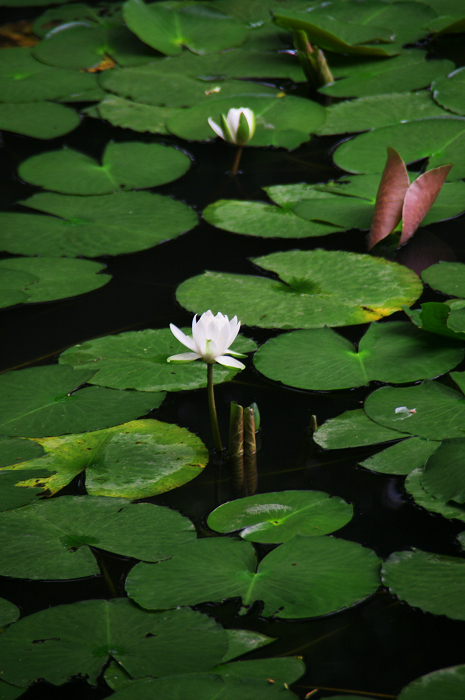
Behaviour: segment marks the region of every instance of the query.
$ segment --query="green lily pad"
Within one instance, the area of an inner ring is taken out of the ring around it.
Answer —
[[[465,264],[457,262],[446,262],[442,261],[425,269],[421,275],[424,282],[434,289],[443,293],[458,297],[465,297]]]
[[[0,104],[0,129],[39,139],[50,139],[58,137],[73,131],[80,124],[80,117],[73,109],[51,102],[32,102],[17,104]]]
[[[365,385],[374,380],[399,384],[437,376],[444,374],[462,361],[464,354],[463,348],[453,345],[437,336],[425,333],[408,323],[395,322],[391,323],[372,323],[359,343],[357,352],[352,343],[329,328],[324,328],[291,332],[271,339],[261,346],[254,357],[254,365],[266,377],[290,386],[310,390],[330,390],[348,388]]]
[[[276,639],[251,630],[232,629],[228,629],[227,632],[229,644],[228,649],[222,660],[223,664],[242,655],[267,645],[277,640]]]
[[[432,89],[433,99],[440,105],[451,112],[464,116],[465,114],[465,99],[464,94],[465,72],[463,68],[459,68],[446,77],[439,78],[433,82]]]
[[[415,325],[426,331],[451,338],[460,341],[465,340],[465,332],[456,332],[449,327],[449,320],[450,318],[453,326],[453,310],[450,305],[450,302],[443,303],[437,302],[427,302],[420,305],[420,309],[412,310],[404,308],[404,310]]]
[[[444,110],[437,105],[433,100],[430,92],[426,91],[413,93],[405,92],[386,95],[372,95],[349,101],[343,101],[326,107],[326,122],[317,131],[317,135],[324,135],[364,131],[409,121],[433,117],[445,116]]]
[[[29,470],[18,473],[14,470],[8,471],[9,470],[0,471],[0,485],[1,489],[0,498],[0,511],[5,511],[15,509],[28,504],[36,502],[39,496],[43,495],[46,490],[45,483],[41,483],[41,478],[45,479],[50,476],[50,472],[45,468],[41,469]],[[22,485],[28,481],[34,481],[35,487]]]
[[[398,696],[398,700],[435,700],[442,697],[448,700],[462,700],[465,692],[465,665],[441,669],[433,672],[416,679],[403,688]]]
[[[463,559],[414,550],[393,553],[382,566],[382,580],[384,585],[388,587],[391,593],[412,606],[437,615],[446,615],[451,618],[465,620],[465,563]]]
[[[51,7],[34,20],[32,27],[34,35],[41,38],[45,37],[53,28],[54,30],[63,25],[79,21],[89,24],[94,23],[104,26],[115,26],[121,23],[121,12],[116,11],[114,14],[108,6],[100,7],[93,7],[78,2],[71,5],[64,5]]]
[[[197,3],[190,5],[163,3],[147,5],[141,0],[128,0],[124,5],[123,14],[126,25],[145,43],[165,55],[176,55],[182,52],[184,46],[194,53],[202,54],[215,53],[239,46],[247,40],[247,29],[242,22],[233,19],[210,4]]]
[[[98,106],[98,115],[115,126],[143,133],[146,132],[152,133],[169,134],[166,124],[171,117],[178,113],[179,109],[154,106],[139,103],[128,100],[112,95],[108,95]]]
[[[379,561],[372,551],[352,542],[326,537],[307,537],[296,535],[263,558],[257,568],[256,556],[251,543],[225,538],[205,538],[179,547],[171,559],[154,565],[142,563],[135,566],[128,576],[126,584],[127,594],[143,607],[151,609],[170,608],[180,605],[193,605],[205,601],[217,601],[240,596],[245,607],[257,600],[264,600],[263,616],[276,615],[282,618],[302,618],[323,615],[354,604],[374,592],[379,584]]]
[[[448,180],[458,180],[465,176],[465,166],[461,165],[462,156],[465,151],[465,119],[446,117],[442,119],[432,118],[384,127],[358,136],[343,143],[337,149],[334,155],[334,161],[339,167],[350,172],[365,173],[382,172],[386,159],[386,148],[390,146],[396,149],[406,164],[428,157],[428,170],[451,162],[456,163],[448,176]]]
[[[253,95],[239,98],[233,96],[197,105],[181,112],[168,121],[168,130],[180,138],[200,141],[212,139],[216,136],[208,123],[208,118],[212,117],[216,123],[220,123],[221,113],[226,114],[230,108],[246,107],[254,110],[256,121],[256,131],[248,146],[270,146],[283,147],[292,150],[310,138],[310,134],[318,128],[325,120],[324,108],[315,102],[292,96],[287,96],[279,92],[276,97],[257,97]]]
[[[81,100],[88,99],[83,96],[97,88],[96,76],[92,74],[54,68],[47,66],[34,59],[29,48],[19,47],[0,52],[0,102],[10,103],[33,102],[37,101],[61,99],[65,100],[75,93],[79,94]]]
[[[210,528],[223,533],[239,530],[242,538],[249,541],[269,543],[279,543],[287,541],[296,534],[311,536],[321,536],[339,529],[352,519],[353,507],[339,498],[329,497],[328,494],[316,491],[284,491],[277,493],[268,493],[248,497],[226,503],[218,507],[209,515],[207,523]]]
[[[272,328],[318,328],[325,325],[338,326],[364,323],[392,314],[405,304],[412,305],[421,293],[422,284],[416,275],[400,265],[367,255],[317,249],[312,251],[298,251],[280,252],[253,259],[255,264],[280,276],[278,280],[272,278],[213,272],[208,272],[187,280],[178,287],[176,295],[180,304],[190,310],[211,309],[214,314],[220,311],[230,316],[237,315],[244,325]],[[365,284],[360,285],[361,278]]]
[[[208,452],[199,438],[183,428],[154,420],[140,420],[97,431],[60,437],[36,438],[36,442],[45,449],[45,456],[5,468],[9,470],[45,469],[53,473],[46,478],[24,482],[24,486],[36,487],[38,480],[42,487],[49,489],[52,495],[68,484],[75,476],[86,470],[86,489],[89,495],[119,497],[132,499],[149,497],[178,487],[199,475],[208,461]]]
[[[205,363],[198,361],[182,364],[172,364],[167,362],[168,357],[181,352],[184,347],[173,335],[169,328],[157,330],[146,330],[119,334],[96,339],[70,348],[60,355],[59,362],[96,372],[88,382],[116,389],[135,389],[140,392],[173,391],[202,388],[207,385],[207,372]],[[225,367],[215,363],[213,370],[213,379],[215,384],[231,380],[238,373],[237,369]],[[235,352],[246,353],[256,349],[256,343],[239,335],[231,347]],[[190,330],[185,328],[184,333],[189,334]]]
[[[289,685],[297,681],[305,672],[305,665],[301,659],[297,658],[270,658],[266,659],[259,659],[239,661],[231,663],[223,663],[215,667],[211,672],[219,675],[228,682],[235,681],[239,681],[244,678],[261,680],[271,682],[283,686],[284,684]]]
[[[447,501],[452,500],[460,504],[465,503],[465,483],[463,466],[465,451],[465,439],[446,439],[430,457],[426,463],[421,482],[426,491],[441,501]]]
[[[2,308],[26,302],[27,296],[24,290],[28,284],[32,285],[37,281],[37,277],[23,271],[9,269],[0,265],[1,272],[0,279],[0,307]]]
[[[166,240],[177,236],[195,226],[197,219],[196,214],[186,205],[169,197],[145,192],[118,192],[110,195],[80,196],[45,193],[36,194],[20,203],[55,216],[51,217],[6,212],[0,213],[0,224],[2,228],[0,247],[10,252],[28,255],[79,256],[97,257],[105,254],[116,255],[150,248]]]
[[[41,446],[34,442],[29,440],[20,438],[0,437],[0,467],[7,466],[15,463],[18,464],[25,461],[37,458],[43,455],[44,451]]]
[[[397,430],[404,434],[411,434],[431,440],[443,440],[448,438],[465,437],[465,402],[462,394],[441,384],[430,381],[426,381],[419,385],[403,388],[382,387],[367,397],[364,407],[368,417],[383,426]]]
[[[316,430],[313,436],[314,441],[321,447],[325,449],[340,449],[370,445],[396,440],[407,436],[397,431],[380,425],[368,417],[362,408],[345,412],[335,418],[328,420]]]
[[[9,601],[3,598],[0,598],[0,627],[3,628],[10,624],[14,622],[18,619],[20,615],[20,611],[18,607]]]
[[[31,279],[24,283],[20,282],[23,296],[22,303],[36,303],[80,295],[99,288],[109,282],[111,277],[105,274],[101,275],[97,273],[105,270],[106,266],[92,261],[58,258],[9,258],[0,263],[2,285],[10,272],[14,270],[20,281],[24,275],[28,275]],[[2,302],[8,300],[8,290],[5,290],[5,298],[3,289],[0,296],[0,305],[10,305]]]
[[[416,437],[412,437],[389,447],[359,463],[366,468],[381,473],[405,475],[423,468],[427,460],[440,445],[440,441],[427,440]]]
[[[375,95],[406,92],[426,88],[435,80],[450,73],[455,67],[452,61],[447,60],[427,61],[424,52],[416,51],[404,51],[401,55],[382,60],[343,62],[339,70],[334,70],[334,76],[342,79],[319,89],[320,93],[334,97],[364,97]]]
[[[94,371],[82,369],[74,370],[63,364],[28,368],[0,375],[0,431],[3,435],[29,437],[40,437],[107,428],[139,417],[158,407],[165,397],[164,393],[123,392],[97,387],[92,387],[76,391],[79,387],[93,376]]]
[[[189,169],[191,162],[189,157],[181,151],[154,143],[141,143],[130,141],[117,143],[110,142],[105,149],[101,163],[86,155],[68,148],[36,155],[23,162],[17,172],[23,180],[50,190],[67,194],[90,195],[106,194],[119,190],[127,190],[151,187],[155,187],[180,177]]]
[[[133,557],[147,561],[158,561],[170,557],[172,548],[196,538],[195,529],[191,522],[176,512],[165,507],[146,503],[140,504],[130,504],[125,499],[85,496],[64,496],[59,498],[46,500],[18,509],[0,513],[0,530],[3,534],[0,556],[0,570],[2,575],[19,578],[40,579],[69,579],[99,574],[98,564],[89,547],[95,547],[128,557]]]
[[[24,687],[40,677],[58,686],[77,674],[88,676],[88,682],[95,686],[99,674],[112,656],[123,669],[133,677],[149,675],[161,677],[183,672],[187,673],[207,671],[220,661],[227,648],[227,635],[224,629],[208,617],[187,609],[148,614],[123,597],[109,600],[89,600],[45,609],[28,616],[9,628],[0,638],[2,653],[1,670],[3,679]],[[42,644],[35,643],[37,639],[44,640]]]
[[[417,468],[412,470],[405,480],[404,488],[414,499],[416,504],[424,508],[429,511],[440,514],[449,519],[456,519],[465,521],[465,508],[458,504],[453,503],[452,501],[446,502],[440,500],[433,495],[427,492],[422,485],[421,481],[423,476],[423,468]]]

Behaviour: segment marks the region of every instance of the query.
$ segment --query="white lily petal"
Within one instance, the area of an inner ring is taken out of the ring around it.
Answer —
[[[230,349],[229,349],[226,351],[228,355],[231,355],[235,357],[239,357],[244,358],[248,356],[245,354],[233,351]]]
[[[195,352],[196,348],[193,338],[191,338],[184,333],[177,327],[174,324],[170,324],[170,329],[173,334],[180,342],[191,350]]]
[[[240,369],[244,369],[245,365],[237,360],[231,357],[224,355],[215,358],[216,362],[224,366],[236,368]]]
[[[237,319],[237,316],[234,316],[229,323],[229,328],[228,347],[231,345],[237,336],[240,329],[240,323]]]
[[[212,118],[211,117],[207,119],[210,126],[217,135],[218,136],[224,140],[226,140],[226,138],[224,133],[220,126],[214,122]]]
[[[190,352],[186,353],[183,353],[171,356],[167,358],[167,362],[179,362],[181,363],[186,362],[190,362],[201,358],[201,355],[195,352]]]
[[[237,130],[239,125],[240,115],[242,111],[242,108],[240,109],[231,108],[228,113],[227,117],[227,121],[233,135],[237,134]]]

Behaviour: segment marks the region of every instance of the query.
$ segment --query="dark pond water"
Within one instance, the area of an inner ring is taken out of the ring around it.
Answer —
[[[460,557],[455,537],[464,525],[432,514],[416,506],[403,489],[403,478],[371,473],[356,464],[375,449],[324,452],[312,444],[307,432],[313,413],[320,423],[349,409],[358,408],[375,386],[343,392],[304,392],[283,387],[260,376],[251,364],[231,382],[217,387],[216,397],[221,429],[226,437],[230,401],[248,405],[255,400],[260,408],[262,421],[258,492],[316,488],[340,496],[354,504],[355,518],[336,535],[374,549],[379,556],[412,547]],[[177,304],[174,291],[180,282],[207,269],[243,273],[254,271],[249,257],[296,248],[295,241],[257,239],[221,231],[201,222],[197,228],[179,238],[136,254],[100,258],[113,277],[110,283],[96,291],[74,299],[1,310],[0,370],[52,363],[65,348],[88,339],[129,330],[189,325],[192,316]],[[301,655],[308,671],[293,688],[301,699],[315,688],[321,689],[311,697],[320,698],[348,691],[375,698],[395,697],[403,685],[429,671],[465,662],[463,647],[465,623],[413,610],[382,589],[366,601],[345,612],[316,619],[293,622],[261,618],[258,604],[246,616],[239,616],[236,601],[198,608],[230,627],[256,630],[279,639],[273,646],[273,655]],[[340,176],[329,155],[337,138],[317,138],[295,151],[246,148],[241,165],[242,174],[233,179],[223,173],[230,168],[234,153],[225,143],[191,144],[170,138],[148,136],[141,140],[177,143],[193,156],[193,167],[182,179],[156,190],[183,200],[201,212],[205,205],[220,198],[264,199],[263,186],[305,181],[312,184]],[[103,576],[68,582],[33,582],[0,578],[0,595],[17,604],[25,615],[50,606],[87,599],[110,597],[112,588],[124,596],[124,578],[134,561],[101,553],[111,577],[111,587]],[[215,482],[215,467],[210,464],[202,475],[185,486],[150,500],[174,508],[192,519],[202,533],[208,512],[233,496],[226,473],[220,475],[219,494]],[[2,174],[1,205],[3,209],[36,191],[16,178],[16,167],[28,156],[49,149],[51,144],[5,132],[0,157]],[[205,390],[170,394],[154,416],[187,427],[212,448]],[[132,134],[88,118],[76,131],[52,142],[54,149],[65,144],[98,157],[107,141],[132,139]],[[25,698],[75,699],[102,698],[112,693],[103,683],[95,689],[78,679],[58,689],[42,683],[26,691]],[[323,238],[301,239],[297,246],[302,249],[325,248],[364,252],[366,235],[356,230]],[[464,261],[463,230],[465,217],[428,229],[453,248],[459,260]],[[437,55],[451,57],[461,66],[464,62],[460,42],[450,39],[435,49]],[[261,343],[274,333],[246,327],[243,332]],[[364,332],[364,326],[341,329],[341,333],[356,342]],[[1,23],[29,14],[3,9]],[[84,488],[78,477],[65,492],[82,493]],[[251,658],[270,655],[267,650],[253,654]],[[440,297],[428,292],[422,300]]]

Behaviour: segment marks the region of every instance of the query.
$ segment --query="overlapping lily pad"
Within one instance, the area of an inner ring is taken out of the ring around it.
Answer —
[[[151,609],[169,608],[209,601],[217,601],[240,596],[245,607],[257,600],[264,600],[263,616],[276,615],[282,618],[303,618],[326,614],[354,604],[374,592],[379,584],[378,572],[379,561],[373,552],[353,542],[326,537],[307,537],[296,535],[263,558],[257,568],[256,556],[251,543],[225,538],[205,538],[180,547],[170,560],[155,565],[140,563],[130,571],[126,586],[128,595],[143,607]]]
[[[440,697],[446,698],[449,700],[461,700],[465,692],[465,665],[441,669],[433,672],[416,679],[403,688],[398,696],[398,700],[435,700]]]
[[[465,439],[445,439],[435,452],[431,455],[426,463],[424,473],[421,479],[422,486],[429,493],[441,501],[453,501],[459,504],[465,503],[465,477],[463,468],[465,453]]]
[[[294,387],[310,390],[333,390],[365,385],[374,380],[399,384],[437,376],[445,373],[461,362],[464,355],[463,348],[431,334],[427,334],[407,323],[396,322],[383,324],[373,323],[360,341],[356,352],[352,343],[328,328],[298,331],[284,334],[270,340],[259,348],[254,357],[254,364],[261,373],[272,379]]]
[[[2,544],[0,548],[0,573],[5,576],[33,579],[70,579],[99,574],[99,566],[89,547],[94,547],[122,555],[150,561],[159,561],[170,557],[173,549],[178,545],[196,539],[195,529],[191,522],[176,512],[165,507],[151,504],[131,504],[124,499],[84,496],[63,496],[59,498],[46,500],[22,508],[0,513],[0,531],[2,535]]]
[[[178,112],[178,109],[147,105],[129,100],[124,99],[115,95],[108,95],[105,99],[100,102],[97,108],[98,116],[106,120],[115,126],[143,133],[145,132],[165,134],[169,133],[166,127],[168,120]]]
[[[1,276],[0,307],[18,303],[33,303],[44,302],[79,295],[99,288],[109,282],[112,277],[97,274],[105,269],[105,265],[90,261],[59,258],[28,258],[23,257],[4,260],[0,263]]]
[[[208,452],[199,438],[183,428],[154,420],[139,420],[98,431],[60,437],[36,438],[36,442],[43,447],[46,453],[43,457],[25,461],[17,465],[10,465],[4,469],[24,470],[39,469],[51,472],[47,478],[34,479],[24,482],[24,486],[37,487],[38,483],[53,494],[68,484],[75,476],[86,470],[86,490],[90,495],[120,497],[132,499],[149,497],[178,487],[199,475],[208,461]]]
[[[451,618],[465,620],[465,563],[463,559],[414,550],[414,551],[397,552],[391,555],[382,568],[382,581],[399,599],[404,600],[412,606],[437,615],[446,615]]]
[[[416,275],[400,265],[366,255],[317,249],[313,251],[293,251],[276,253],[253,259],[254,263],[275,275],[275,278],[221,273],[209,271],[186,281],[178,287],[177,298],[180,304],[191,310],[211,309],[213,313],[221,312],[231,316],[236,314],[243,324],[271,328],[316,328],[324,326],[341,326],[368,322],[394,313],[404,304],[411,305],[422,292],[422,284]]]
[[[465,264],[457,262],[446,262],[442,261],[425,269],[422,273],[422,279],[434,289],[443,293],[458,297],[465,297]]]
[[[54,215],[50,217],[21,213],[0,212],[0,223],[2,230],[0,237],[0,248],[10,252],[28,255],[47,255],[57,257],[64,255],[95,257],[106,254],[116,255],[146,249],[179,235],[195,226],[197,219],[195,214],[187,205],[165,196],[143,192],[118,192],[110,195],[97,195],[88,197],[47,193],[36,194],[21,203],[34,209]]]
[[[89,684],[95,685],[99,674],[111,657],[132,677],[148,675],[159,677],[176,674],[208,671],[220,661],[227,648],[227,634],[223,628],[208,617],[186,609],[148,614],[124,598],[108,600],[88,600],[46,609],[28,616],[8,629],[0,638],[2,678],[24,688],[39,677],[59,686],[77,673],[87,676]],[[39,639],[45,641],[40,644],[35,643]]]
[[[465,506],[451,501],[442,501],[426,491],[422,484],[422,479],[424,472],[423,468],[418,467],[410,472],[405,481],[404,488],[414,499],[417,505],[435,513],[439,513],[446,518],[451,519],[456,519],[465,521]]]
[[[198,361],[182,364],[168,364],[167,360],[169,356],[180,353],[183,347],[174,337],[169,328],[165,329],[130,332],[101,338],[78,345],[67,350],[60,357],[60,362],[96,372],[89,380],[90,383],[117,389],[136,389],[141,392],[167,391],[175,391],[205,387],[207,383],[207,373],[205,363]],[[215,363],[213,370],[214,383],[229,381],[237,374],[237,369],[224,367]],[[237,352],[246,353],[255,350],[257,344],[243,336],[238,336],[231,348]],[[190,333],[190,329],[183,329],[186,334]]]
[[[208,518],[208,525],[211,529],[221,532],[230,532],[241,529],[240,535],[243,539],[256,542],[279,543],[287,541],[296,534],[308,536],[318,536],[327,534],[341,528],[352,518],[353,508],[340,498],[329,497],[328,494],[316,491],[282,491],[284,492],[260,494],[225,503],[213,511]]]
[[[433,118],[399,124],[382,128],[357,136],[338,147],[334,155],[334,162],[344,170],[359,173],[369,173],[382,172],[386,159],[386,149],[388,145],[398,151],[406,164],[428,157],[428,170],[449,163],[455,163],[448,176],[448,180],[459,180],[465,176],[464,156],[465,152],[465,119],[453,117],[446,117],[441,119]]]
[[[381,473],[396,474],[404,475],[423,468],[427,460],[440,445],[440,441],[426,440],[423,438],[411,437],[387,448],[360,463],[364,467]]]
[[[180,177],[189,169],[191,162],[189,157],[181,151],[154,143],[128,142],[110,142],[103,153],[101,164],[91,157],[72,149],[66,148],[37,155],[23,162],[18,170],[20,177],[30,183],[41,186],[46,189],[67,194],[86,195],[98,195],[110,193],[119,190],[128,190],[155,187]]]
[[[50,102],[30,102],[32,103],[8,104],[0,104],[0,129],[39,139],[52,139],[63,135],[75,129],[80,124],[80,117],[74,110],[66,106]]]
[[[459,68],[446,77],[439,78],[432,83],[433,97],[436,102],[444,108],[456,114],[465,116],[465,101],[464,94],[465,72],[463,68]]]
[[[19,608],[15,605],[9,601],[3,598],[0,598],[0,627],[3,628],[8,625],[14,622],[19,618],[20,612]]]
[[[414,324],[426,331],[451,338],[461,342],[465,340],[463,309],[465,304],[464,300],[458,299],[459,300],[449,301],[444,303],[436,302],[427,302],[420,305],[420,309],[410,310],[404,309]]]
[[[342,449],[350,447],[358,447],[396,440],[407,437],[397,430],[380,425],[369,418],[362,408],[347,411],[332,419],[328,420],[318,428],[313,437],[316,443],[325,449]]]

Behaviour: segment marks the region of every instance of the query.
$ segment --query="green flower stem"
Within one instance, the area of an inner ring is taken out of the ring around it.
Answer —
[[[242,154],[243,148],[239,147],[236,152],[236,154],[235,158],[231,172],[231,176],[235,175],[238,169],[240,162]]]
[[[217,451],[221,452],[223,448],[222,445],[218,423],[217,415],[214,396],[213,377],[213,363],[207,363],[207,385],[210,417],[214,441],[215,447]]]

